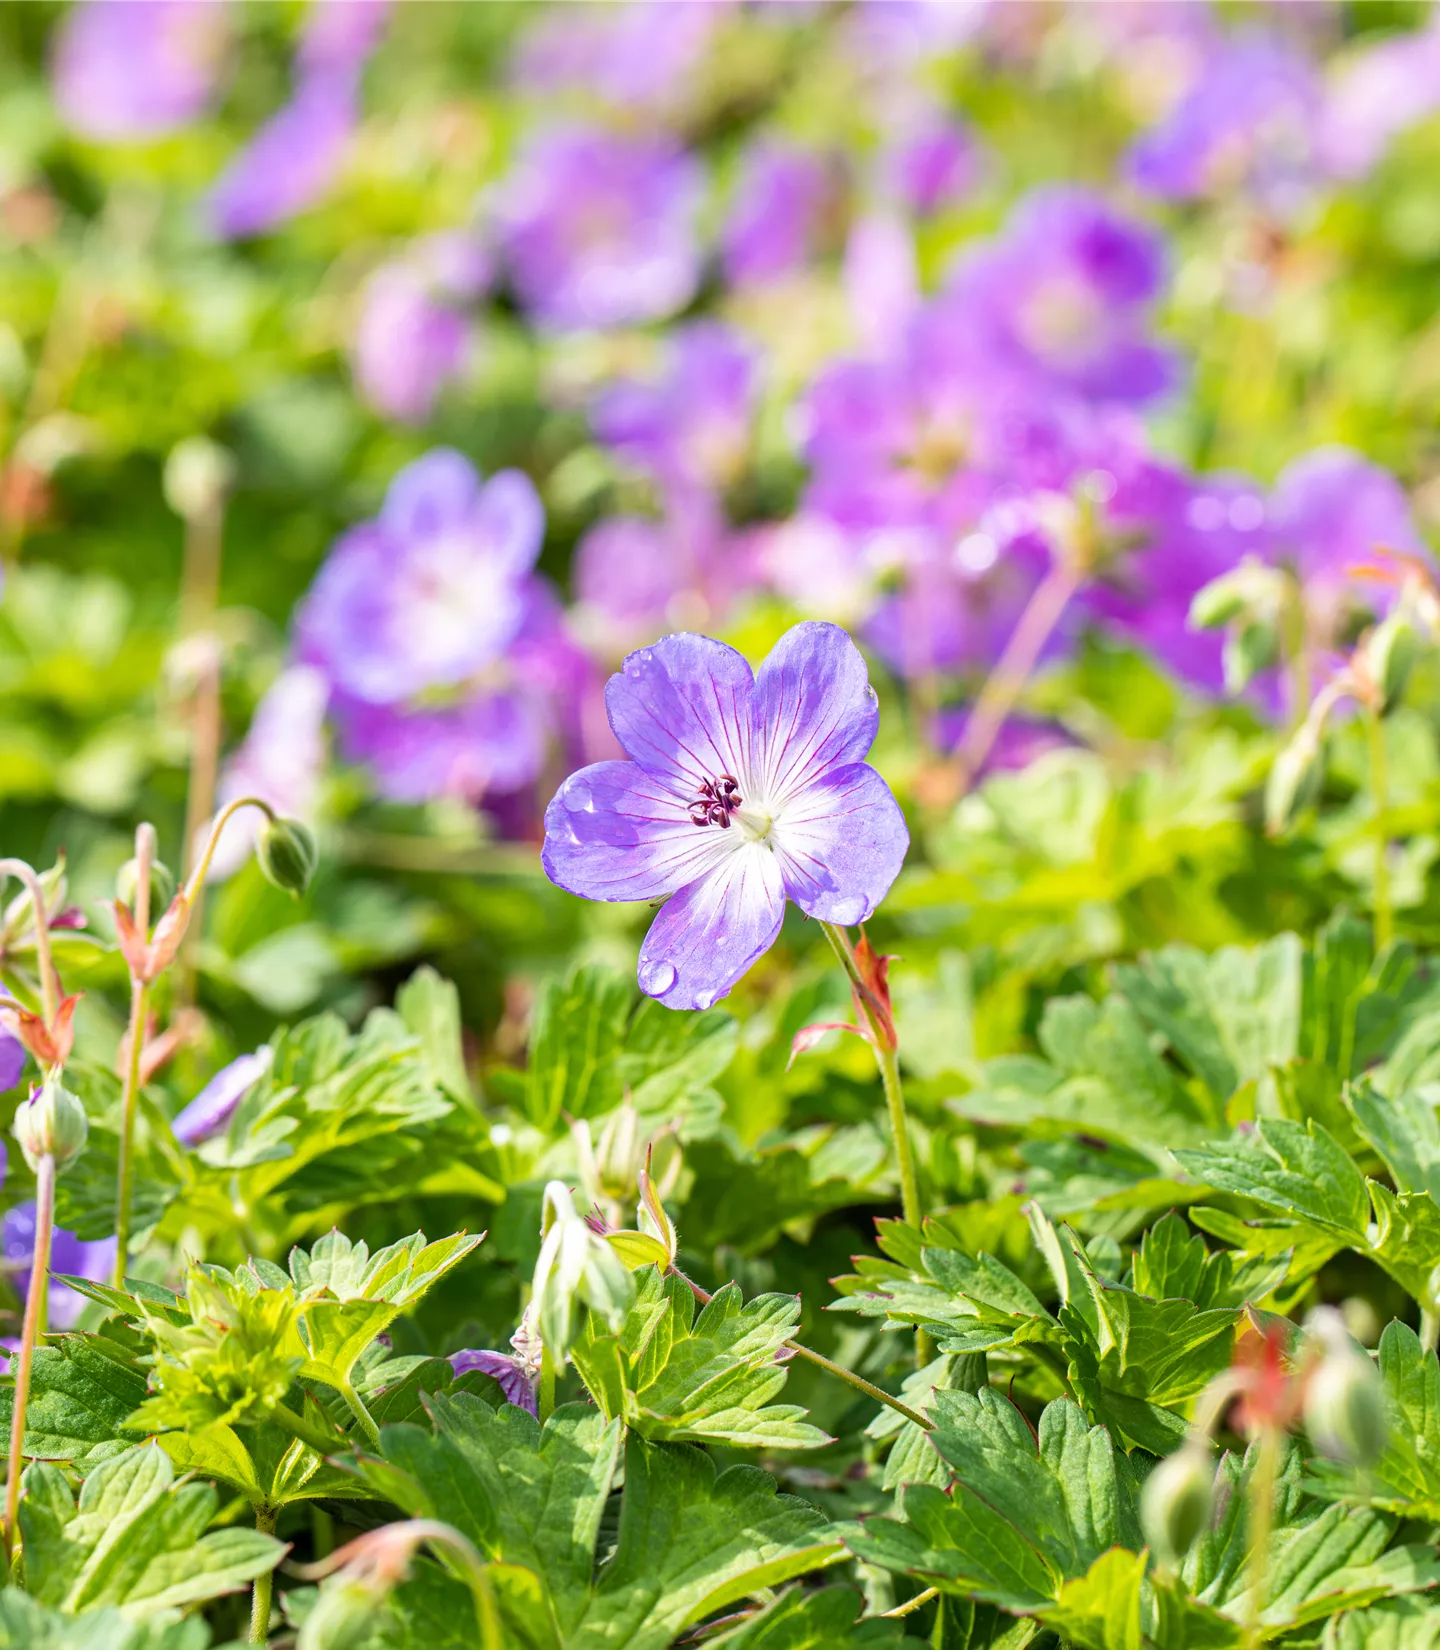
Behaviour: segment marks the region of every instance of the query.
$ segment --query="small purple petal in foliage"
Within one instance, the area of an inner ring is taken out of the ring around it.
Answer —
[[[320,200],[338,178],[358,119],[358,87],[353,72],[315,73],[304,80],[289,102],[270,119],[232,162],[211,191],[207,205],[210,227],[223,239],[239,239],[263,233],[291,219]]]
[[[451,1354],[449,1360],[457,1377],[472,1371],[479,1371],[495,1378],[510,1405],[528,1410],[531,1415],[539,1415],[534,1388],[516,1357],[491,1350],[464,1349]]]
[[[813,251],[833,182],[824,158],[813,151],[777,142],[758,144],[747,157],[721,237],[721,253],[725,273],[732,284],[746,286],[787,276],[805,264]]]
[[[909,841],[902,814],[882,779],[862,762],[875,735],[878,711],[862,659],[844,630],[812,621],[789,630],[756,675],[736,651],[704,636],[675,634],[631,655],[608,685],[606,698],[612,729],[632,761],[596,764],[567,779],[547,810],[543,861],[549,878],[573,893],[599,900],[668,898],[640,951],[641,990],[674,1008],[707,1008],[724,996],[778,935],[787,896],[810,915],[847,924],[866,919],[900,870]]]
[[[974,138],[954,118],[936,111],[924,119],[912,122],[888,147],[883,161],[888,191],[919,217],[930,217],[958,200],[975,185],[981,168]]]
[[[702,266],[696,225],[705,181],[698,161],[668,138],[654,134],[622,134],[591,126],[567,125],[546,130],[532,139],[494,200],[499,235],[520,300],[535,322],[550,329],[600,329],[665,318],[686,306],[698,287]]]
[[[172,1121],[172,1132],[182,1145],[195,1147],[223,1132],[246,1096],[268,1074],[273,1062],[273,1049],[267,1045],[253,1053],[241,1056],[218,1071]]]
[[[336,545],[305,600],[299,620],[303,656],[320,667],[351,698],[374,704],[392,704],[433,687],[460,683],[499,657],[519,631],[526,612],[526,578],[538,554],[544,530],[543,507],[530,480],[518,471],[503,471],[484,482],[461,453],[443,448],[432,451],[400,472],[392,483],[379,518],[350,530]]]
[[[221,0],[83,0],[66,14],[58,35],[53,64],[54,96],[65,124],[84,137],[105,141],[153,138],[183,127],[204,113],[211,100],[229,40],[229,16]]]
[[[0,1030],[0,1094],[8,1091],[18,1083],[25,1066],[26,1052],[22,1044],[15,1038]],[[4,1171],[0,1171],[1,1179]]]
[[[35,1240],[36,1204],[31,1200],[7,1210],[0,1221],[0,1262],[23,1305],[28,1292]],[[113,1270],[117,1243],[113,1237],[93,1242],[83,1241],[66,1229],[55,1228],[52,1235],[51,1275],[71,1275],[98,1282],[108,1280]],[[65,1329],[74,1325],[86,1303],[85,1298],[65,1285],[51,1281],[46,1312],[52,1328]]]

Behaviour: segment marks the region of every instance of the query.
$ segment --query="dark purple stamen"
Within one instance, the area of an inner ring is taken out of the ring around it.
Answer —
[[[696,799],[687,806],[691,823],[701,828],[711,824],[729,829],[732,814],[741,806],[743,799],[739,793],[738,781],[730,774],[723,774],[717,779],[706,779],[700,785]]]

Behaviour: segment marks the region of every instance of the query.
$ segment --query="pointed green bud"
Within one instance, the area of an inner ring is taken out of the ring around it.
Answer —
[[[175,884],[173,873],[161,862],[153,860],[150,870],[150,909],[152,913],[166,909],[174,898]],[[120,867],[116,882],[116,896],[125,906],[134,908],[138,879],[138,862],[132,857]]]
[[[284,817],[265,821],[256,841],[256,857],[265,876],[273,884],[299,898],[308,890],[318,864],[318,849],[313,833],[298,820]]]
[[[14,1124],[14,1134],[32,1171],[37,1170],[41,1158],[48,1155],[54,1158],[57,1172],[63,1172],[81,1155],[88,1136],[88,1119],[82,1103],[53,1077],[18,1108]]]
[[[1361,644],[1361,660],[1364,672],[1374,684],[1379,693],[1381,714],[1388,712],[1403,693],[1419,650],[1419,635],[1409,614],[1401,606],[1371,631]]]
[[[1372,1465],[1385,1450],[1389,1433],[1382,1380],[1374,1363],[1350,1338],[1340,1314],[1331,1309],[1321,1309],[1312,1316],[1310,1327],[1326,1350],[1306,1381],[1304,1405],[1306,1428],[1316,1448],[1328,1457],[1362,1469]]]
[[[1173,1566],[1182,1560],[1209,1524],[1214,1500],[1214,1470],[1207,1445],[1192,1441],[1159,1464],[1151,1473],[1142,1490],[1140,1511],[1142,1530],[1153,1552],[1161,1562]]]
[[[1307,727],[1303,727],[1279,753],[1270,773],[1265,793],[1265,817],[1267,833],[1277,837],[1290,827],[1306,806],[1318,796],[1324,779],[1324,760],[1318,737]]]
[[[1188,616],[1188,624],[1191,629],[1206,630],[1223,628],[1241,615],[1251,603],[1254,595],[1242,569],[1218,577],[1198,591],[1192,600]]]
[[[608,1242],[576,1211],[570,1189],[561,1182],[553,1181],[546,1185],[542,1210],[542,1244],[533,1279],[531,1309],[542,1343],[556,1361],[562,1361],[579,1332],[578,1307],[583,1303],[601,1319],[612,1334],[620,1330],[634,1300],[634,1282],[627,1267]]]
[[[320,1589],[317,1599],[302,1623],[295,1645],[297,1650],[360,1650],[374,1642],[375,1622],[383,1609],[387,1589],[364,1579],[342,1573]]]

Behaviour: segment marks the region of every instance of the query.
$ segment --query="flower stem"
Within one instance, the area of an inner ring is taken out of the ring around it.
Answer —
[[[338,1389],[373,1449],[380,1450],[380,1434],[376,1423],[352,1383],[347,1381],[339,1384]]]
[[[3,1538],[7,1570],[16,1539],[26,1417],[34,1352],[44,1300],[48,1288],[51,1245],[53,1230],[56,1171],[55,1158],[48,1153],[40,1157],[36,1173],[36,1225],[31,1271],[15,1378]]]
[[[901,1401],[856,1373],[794,1340],[788,1340],[783,1343],[785,1349],[801,1357],[845,1382],[866,1396],[896,1411],[925,1431],[931,1430],[934,1423]],[[680,1269],[672,1266],[670,1270],[687,1286],[702,1305],[708,1304],[713,1297]],[[542,1365],[542,1394],[543,1390],[543,1369]]]
[[[555,1407],[556,1379],[556,1370],[550,1348],[542,1344],[540,1373],[537,1405],[538,1411],[538,1418],[542,1424],[550,1417]]]
[[[1367,711],[1370,776],[1375,818],[1375,850],[1373,899],[1375,944],[1377,952],[1388,946],[1393,938],[1393,916],[1388,859],[1388,840],[1385,829],[1385,820],[1388,813],[1388,762],[1383,718],[1377,708]]]
[[[0,859],[0,876],[13,876],[25,886],[30,895],[34,912],[37,966],[40,978],[42,1013],[47,1031],[53,1030],[59,1005],[57,983],[50,946],[49,923],[43,887],[35,870],[26,862],[13,858]]]
[[[273,1593],[273,1571],[268,1569],[254,1579],[253,1586],[250,1643],[262,1645],[268,1642]],[[278,1520],[278,1509],[263,1503],[256,1507],[255,1519],[257,1532],[273,1536]]]
[[[1029,599],[999,659],[979,693],[956,753],[964,785],[968,788],[984,764],[1026,684],[1046,644],[1084,577],[1081,568],[1066,558],[1055,561]]]
[[[115,1226],[117,1243],[113,1279],[116,1289],[124,1288],[130,1244],[134,1169],[134,1137],[148,1002],[148,986],[138,974],[132,974],[127,1058],[122,1094],[122,1109],[118,1159]],[[136,872],[133,911],[136,927],[143,941],[149,937],[151,873],[156,847],[156,835],[153,826],[143,822],[136,830],[135,845]]]
[[[1440,1341],[1440,1311],[1422,1306],[1420,1312],[1420,1320],[1419,1335],[1424,1351],[1435,1352]]]
[[[219,843],[225,825],[234,815],[247,806],[258,807],[273,824],[277,817],[272,805],[258,797],[248,796],[231,801],[220,811],[213,822],[205,848],[186,879],[184,886],[185,898],[193,910]]]
[[[341,1434],[327,1435],[283,1403],[275,1403],[267,1415],[289,1435],[303,1443],[322,1457],[344,1451],[347,1446],[347,1439]]]

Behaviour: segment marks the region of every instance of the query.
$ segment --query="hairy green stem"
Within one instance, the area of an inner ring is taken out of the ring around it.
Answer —
[[[785,1349],[821,1368],[845,1382],[866,1396],[894,1410],[925,1431],[932,1430],[933,1422],[895,1397],[851,1370],[794,1340],[788,1340],[783,1343]],[[713,1296],[678,1268],[673,1266],[669,1269],[687,1286],[702,1305],[709,1304]]]
[[[347,1447],[347,1440],[341,1433],[327,1434],[282,1403],[275,1403],[268,1412],[268,1416],[288,1434],[322,1456],[343,1452]]]
[[[56,1166],[54,1157],[49,1152],[40,1157],[36,1172],[36,1223],[30,1280],[26,1303],[14,1388],[3,1538],[7,1569],[13,1556],[17,1530],[26,1418],[34,1354],[44,1300],[48,1290],[51,1244],[53,1231]]]
[[[184,895],[193,911],[198,892],[202,888],[225,825],[234,815],[247,806],[258,807],[273,825],[277,817],[272,805],[258,797],[246,796],[232,801],[223,808],[215,818],[204,850],[184,883]]]
[[[138,973],[131,976],[131,1002],[128,1032],[128,1055],[123,1083],[116,1198],[116,1252],[113,1277],[114,1288],[124,1288],[130,1246],[134,1168],[134,1137],[148,1002],[148,985]],[[156,849],[156,834],[152,825],[142,823],[135,832],[136,879],[132,914],[142,942],[148,941],[152,868]]]
[[[268,1642],[273,1595],[274,1570],[267,1570],[253,1580],[250,1643],[262,1645]],[[273,1535],[278,1521],[278,1509],[262,1503],[255,1508],[256,1530],[263,1534]]]
[[[1374,889],[1373,896],[1375,945],[1378,952],[1390,944],[1393,938],[1393,915],[1388,858],[1388,841],[1385,822],[1389,807],[1388,766],[1384,721],[1378,708],[1367,711],[1370,778],[1375,817],[1374,827],[1375,833]]]
[[[378,1451],[380,1446],[380,1434],[376,1423],[351,1382],[340,1383],[338,1389],[351,1412],[372,1447]]]

